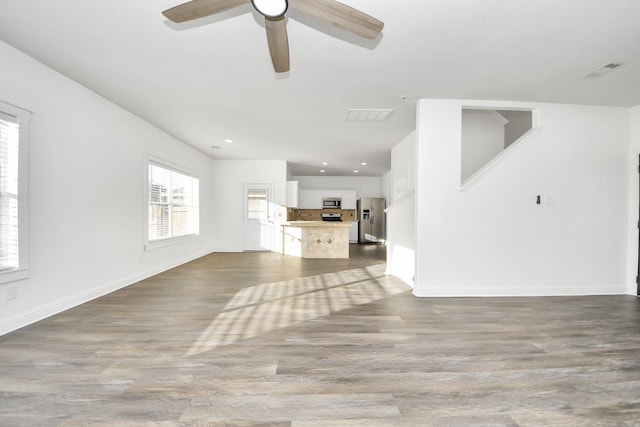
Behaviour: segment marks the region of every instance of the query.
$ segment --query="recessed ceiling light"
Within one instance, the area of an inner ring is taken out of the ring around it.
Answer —
[[[352,171],[355,173],[359,173],[359,171],[357,170]]]
[[[367,162],[362,162],[361,164],[362,166],[366,166],[367,164]]]
[[[324,169],[319,171],[322,173],[325,173],[325,170]]]
[[[231,139],[225,139],[224,142],[228,144],[234,143],[233,142],[233,140]]]
[[[329,164],[326,162],[322,162],[322,166],[323,165],[325,166]]]

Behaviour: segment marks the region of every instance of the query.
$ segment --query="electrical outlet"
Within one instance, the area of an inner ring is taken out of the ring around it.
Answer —
[[[17,289],[16,285],[8,285],[6,289],[6,301],[11,301],[16,299],[17,297]]]
[[[546,206],[553,206],[554,202],[553,197],[546,195],[537,195],[536,198],[536,203],[537,205]]]

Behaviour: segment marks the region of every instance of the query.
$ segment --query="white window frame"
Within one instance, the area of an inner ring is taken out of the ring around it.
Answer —
[[[17,196],[18,216],[18,266],[4,269],[0,268],[0,284],[2,284],[25,279],[29,277],[29,249],[28,245],[29,241],[28,228],[28,201],[29,197],[28,192],[29,187],[28,183],[29,173],[28,169],[29,135],[31,112],[7,103],[0,101],[0,115],[4,118],[11,121],[16,121],[19,127],[18,146],[18,192]]]
[[[199,212],[200,208],[199,203],[200,194],[199,187],[200,180],[197,174],[180,166],[154,156],[147,154],[145,160],[145,193],[145,217],[144,222],[145,226],[144,230],[145,236],[145,250],[151,250],[186,241],[199,238],[199,227],[200,217]],[[198,184],[198,191],[196,203],[197,211],[197,220],[194,233],[185,234],[160,238],[151,240],[149,237],[150,233],[149,214],[149,209],[151,205],[150,196],[150,191],[149,170],[152,165],[157,166],[172,172],[195,179]]]

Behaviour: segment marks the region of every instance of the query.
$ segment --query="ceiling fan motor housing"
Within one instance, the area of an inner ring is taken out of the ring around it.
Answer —
[[[253,7],[261,14],[267,18],[278,18],[283,16],[286,12],[288,8],[288,0],[251,0]]]

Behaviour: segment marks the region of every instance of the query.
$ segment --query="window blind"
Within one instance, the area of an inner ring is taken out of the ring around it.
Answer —
[[[19,143],[19,126],[17,118],[8,115],[0,112],[0,270],[19,268],[19,223],[18,200],[18,177]]]
[[[199,179],[153,162],[149,162],[148,173],[148,238],[150,242],[199,233]]]

